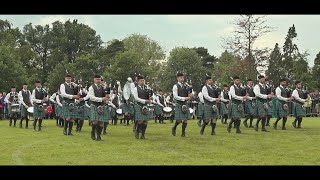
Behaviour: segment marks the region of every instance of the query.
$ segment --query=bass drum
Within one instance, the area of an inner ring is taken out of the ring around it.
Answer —
[[[28,119],[30,120],[34,120],[33,116],[34,108],[35,107],[30,107],[27,109],[28,115]]]
[[[124,85],[123,90],[123,96],[124,100],[128,101],[130,98],[131,94],[131,90],[130,83],[128,82]]]

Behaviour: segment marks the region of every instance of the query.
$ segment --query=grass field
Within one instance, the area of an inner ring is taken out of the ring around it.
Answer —
[[[17,127],[9,127],[7,120],[0,121],[0,164],[3,165],[320,165],[320,118],[315,117],[313,118],[304,118],[302,125],[303,129],[294,129],[291,124],[294,118],[289,118],[287,124],[287,130],[278,130],[268,127],[269,132],[255,132],[254,129],[247,129],[241,124],[242,134],[236,134],[234,128],[230,134],[226,130],[226,126],[219,121],[216,130],[216,136],[210,136],[211,126],[207,127],[203,136],[199,134],[200,129],[196,124],[196,120],[190,121],[188,125],[185,138],[181,137],[181,124],[177,129],[177,137],[171,136],[171,128],[173,124],[167,122],[167,124],[155,124],[154,121],[150,121],[147,128],[145,140],[135,139],[132,130],[132,125],[128,126],[118,125],[108,127],[108,135],[102,135],[103,141],[95,141],[91,140],[90,135],[91,127],[88,126],[88,121],[85,121],[83,129],[81,133],[74,132],[75,136],[64,136],[62,133],[62,128],[57,127],[54,120],[44,120],[42,132],[34,132],[32,128],[26,129],[21,129]],[[272,123],[276,119],[271,119]]]

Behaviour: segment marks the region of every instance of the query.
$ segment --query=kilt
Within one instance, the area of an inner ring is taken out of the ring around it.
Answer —
[[[20,113],[21,117],[27,117],[28,116],[28,112],[24,105],[21,105],[20,108]]]
[[[101,115],[99,114],[98,114],[97,110],[97,106],[93,105],[91,105],[90,108],[91,112],[90,110],[90,120],[100,121],[107,122],[111,119],[110,114],[109,108],[106,104],[104,107],[104,111]]]
[[[75,118],[80,120],[84,120],[88,118],[87,117],[85,105],[81,106],[80,106],[78,110],[78,106],[76,106],[75,111],[76,111]]]
[[[228,106],[226,105],[230,103],[227,103],[226,104],[222,102],[220,105],[220,111],[222,115],[229,114],[229,111],[227,107]]]
[[[268,110],[264,108],[264,103],[263,103],[260,101],[256,101],[255,110],[256,110],[256,114],[258,117],[262,117],[267,115],[268,111],[267,113]]]
[[[163,107],[159,105],[156,105],[155,108],[155,114],[156,116],[161,115],[163,116]]]
[[[294,117],[302,117],[306,116],[306,111],[304,107],[303,109],[303,105],[299,103],[295,102],[294,101],[294,106],[293,113]]]
[[[242,112],[238,111],[238,104],[234,103],[231,103],[231,106],[229,106],[229,112],[230,118],[240,118],[244,117],[244,112]],[[239,104],[242,106],[243,108],[243,104]]]
[[[125,113],[129,113],[134,114],[134,112],[135,112],[133,107],[130,103],[129,105],[126,103],[124,103],[121,105],[122,111],[125,115]]]
[[[64,100],[64,102],[62,102],[62,106],[63,104],[61,112],[60,117],[65,118],[72,118],[72,119],[76,118],[78,112],[77,111],[76,107],[74,106],[73,110],[71,111],[69,111],[68,106],[68,102],[67,104]]]
[[[270,106],[269,103],[273,105],[272,100],[270,101],[268,101],[268,106],[267,115],[271,115],[272,117],[273,111],[273,106]]]
[[[285,102],[281,102],[280,100],[277,100],[277,105],[276,103],[277,108],[276,106],[277,111],[276,114],[278,118],[280,117],[282,118],[284,116],[288,116],[289,113],[288,110],[284,110],[283,107],[284,103],[285,104],[289,105]]]
[[[111,107],[110,115],[111,117],[115,117],[117,115],[116,110],[118,109]]]
[[[204,105],[204,118],[205,120],[209,120],[218,118],[219,115],[219,111],[215,112],[213,111],[212,106],[205,104]]]
[[[91,108],[86,106],[85,107],[86,114],[85,112],[86,116],[86,117],[89,121],[90,120],[91,112]]]
[[[44,106],[42,111],[38,111],[38,109],[39,105],[35,103],[34,102],[34,107],[33,118],[41,118],[45,117],[45,108]]]
[[[146,115],[142,114],[142,107],[136,104],[134,106],[134,113],[135,111],[134,115],[134,119],[135,121],[139,120],[143,120],[147,121],[152,119],[153,117],[152,118],[152,113],[153,112],[149,111],[148,112]]]
[[[60,108],[60,106],[56,104],[55,107],[55,113],[57,117],[60,117],[61,112],[62,108],[61,106]]]
[[[245,105],[247,110],[247,114],[254,115],[255,115],[256,111],[256,108],[252,106],[254,105],[252,105],[253,101],[251,100],[247,100],[249,101],[245,101]]]
[[[189,110],[187,113],[183,113],[182,110],[182,105],[181,105],[177,103],[175,105],[175,120],[190,120],[191,118],[191,113],[190,115]]]
[[[204,104],[203,103],[199,103],[197,107],[197,115],[198,119],[203,119],[204,117]]]

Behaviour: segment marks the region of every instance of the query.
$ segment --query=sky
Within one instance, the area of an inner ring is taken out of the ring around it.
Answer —
[[[62,21],[78,19],[78,23],[84,23],[94,29],[105,43],[113,39],[122,39],[134,33],[146,35],[160,44],[164,49],[168,57],[173,48],[182,46],[187,47],[203,47],[207,48],[210,54],[219,57],[224,50],[222,46],[222,37],[231,37],[234,26],[230,23],[240,15],[0,15],[0,19],[4,20],[6,19],[12,23],[14,27],[24,28],[22,27],[30,22],[34,25],[41,25],[50,24],[57,20]],[[316,56],[320,51],[320,37],[319,33],[320,25],[320,15],[267,15],[267,24],[275,29],[274,30],[258,39],[254,45],[259,48],[268,47],[273,49],[277,42],[282,48],[289,28],[294,24],[298,35],[294,43],[296,43],[300,52],[308,51],[309,54],[308,59],[309,66],[312,67]]]

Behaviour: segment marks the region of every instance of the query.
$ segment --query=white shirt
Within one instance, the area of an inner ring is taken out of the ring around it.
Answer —
[[[280,87],[283,88],[284,90],[284,87],[280,85],[280,86],[279,85],[276,89],[276,95],[278,99],[284,101],[288,101],[288,98],[282,97],[281,95],[281,91]]]
[[[133,82],[131,83],[130,84],[130,88],[132,96],[133,94],[133,92],[135,87],[135,83]],[[120,91],[120,93],[121,93],[121,92]]]
[[[186,97],[184,97],[178,96],[178,88],[176,84],[173,86],[172,93],[173,91],[173,97],[175,100],[184,101],[186,100]],[[182,85],[179,81],[178,83],[182,88]]]
[[[55,92],[54,94],[52,94],[49,100],[54,103],[58,103],[54,100],[57,96]]]
[[[229,97],[232,96],[230,97],[238,100],[243,100],[243,97],[241,96],[237,96],[235,93],[235,87],[234,86],[236,85],[232,85],[230,88],[230,93]]]
[[[224,99],[224,91],[221,91],[220,97],[221,95],[221,101],[224,102],[229,102],[230,100],[229,101],[230,97],[230,92],[229,90],[228,95],[229,99]]]
[[[89,100],[90,99],[89,92],[88,93],[84,99]],[[90,108],[89,103],[88,105],[88,101],[85,101],[85,103],[86,107]]]
[[[299,95],[298,91],[296,88],[292,93],[292,95],[294,98],[296,100],[303,103],[305,102],[305,99],[300,98]]]
[[[67,94],[65,90],[65,84],[61,84],[60,87],[61,96],[66,98],[71,99],[73,98],[73,95]],[[68,84],[71,86],[71,83]]]
[[[89,91],[87,95],[90,99],[91,101],[98,102],[102,102],[102,99],[104,98],[100,97],[96,97],[94,91],[93,87],[91,86],[93,86],[92,84],[89,88]],[[93,85],[97,86],[97,84],[95,84]]]
[[[203,86],[202,91],[201,91],[203,95],[204,99],[205,99],[211,102],[216,101],[217,98],[213,98],[209,96],[207,87],[205,86]]]
[[[160,96],[162,95],[160,95],[156,97],[156,101],[158,105],[163,106],[161,107],[167,106],[166,103],[165,98],[166,97],[162,96],[164,98],[164,104],[161,104],[159,96]]]
[[[135,101],[139,102],[143,104],[145,104],[146,100],[144,99],[139,98],[138,93],[137,87],[140,86],[138,87],[142,88],[139,84],[136,88],[135,86],[132,92],[133,92],[133,94]]]
[[[204,100],[202,92],[200,92],[198,93],[199,101],[202,103],[204,103]]]
[[[21,105],[22,103],[23,106],[27,106],[23,100],[22,91],[26,92],[27,91],[29,96],[29,100],[32,106],[33,102],[32,104],[32,99],[31,92],[28,90],[23,90],[25,89],[21,90],[18,94],[19,104]]]
[[[257,83],[254,87],[254,92],[257,98],[258,97],[262,99],[267,99],[267,95],[263,94],[261,94],[259,85]],[[264,85],[260,83],[259,83],[263,88],[264,86]]]

